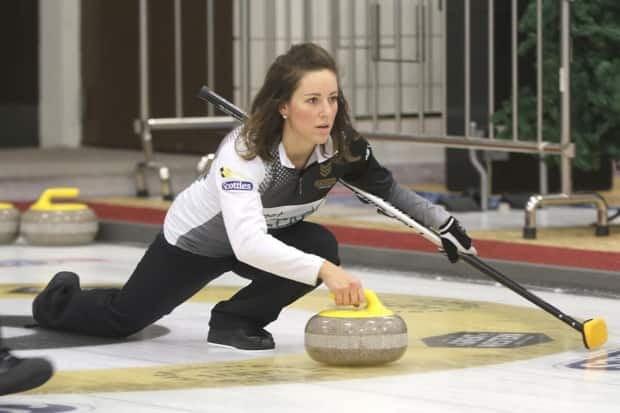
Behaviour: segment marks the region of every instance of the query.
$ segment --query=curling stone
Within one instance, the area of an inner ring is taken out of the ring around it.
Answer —
[[[7,244],[13,242],[17,238],[19,231],[20,212],[10,203],[0,203],[0,244]]]
[[[27,242],[34,245],[78,245],[91,243],[94,239],[98,229],[98,223],[96,215],[87,205],[80,203],[52,203],[52,198],[76,198],[79,194],[79,188],[51,188],[44,191],[36,203],[31,206],[22,216],[21,223],[21,233]]]
[[[407,327],[403,319],[385,307],[373,291],[367,289],[364,291],[367,304],[367,308],[352,310],[325,310],[313,316],[308,322],[305,329],[305,348],[310,357],[316,361],[331,365],[363,366],[384,364],[397,360],[405,353],[408,343]]]

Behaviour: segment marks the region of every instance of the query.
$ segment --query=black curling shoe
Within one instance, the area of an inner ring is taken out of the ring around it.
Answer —
[[[33,317],[38,324],[44,327],[50,326],[58,315],[64,308],[71,297],[80,287],[79,277],[73,272],[64,271],[58,273],[52,278],[48,284],[35,298],[32,305]]]
[[[270,350],[275,348],[275,343],[271,334],[263,328],[253,329],[246,329],[242,328],[234,329],[218,329],[210,328],[207,339],[208,343],[216,344],[231,347],[242,350]]]
[[[8,349],[0,348],[0,395],[4,395],[29,390],[39,386],[46,382],[53,375],[53,368],[50,362],[42,358],[19,358],[12,355]]]

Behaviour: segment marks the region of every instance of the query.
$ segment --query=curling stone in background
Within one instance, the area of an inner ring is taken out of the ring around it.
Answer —
[[[36,203],[31,206],[28,211],[22,214],[21,225],[21,233],[27,242],[34,245],[78,245],[91,243],[94,239],[98,229],[98,223],[96,215],[87,205],[80,203],[52,203],[52,198],[76,198],[79,194],[79,188],[51,188],[44,191]]]
[[[17,237],[19,233],[20,212],[11,203],[0,203],[0,244],[7,244],[13,242]]]
[[[403,319],[382,305],[376,294],[367,288],[364,292],[367,304],[367,308],[352,310],[325,310],[313,316],[308,322],[305,329],[305,348],[310,357],[316,361],[332,365],[363,366],[384,364],[397,360],[405,353],[408,343],[407,327]]]

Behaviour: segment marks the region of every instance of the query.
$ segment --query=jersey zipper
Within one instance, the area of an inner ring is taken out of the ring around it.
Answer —
[[[303,177],[307,170],[313,165],[318,162],[313,162],[300,171],[299,170],[298,183],[298,197],[301,198],[303,194]]]

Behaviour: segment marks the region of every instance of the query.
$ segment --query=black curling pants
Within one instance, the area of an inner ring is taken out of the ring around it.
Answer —
[[[120,289],[99,289],[83,290],[77,285],[52,285],[39,294],[33,304],[34,319],[43,327],[105,337],[124,337],[139,331],[167,314],[224,272],[230,271],[251,280],[250,284],[241,289],[231,298],[216,305],[212,311],[210,326],[218,329],[251,328],[263,327],[277,318],[283,308],[317,287],[271,274],[245,264],[233,257],[213,258],[190,253],[167,243],[161,232],[149,247],[126,284]],[[315,254],[339,265],[337,242],[332,233],[320,225],[303,221],[290,227],[269,231],[274,237],[305,252]]]

